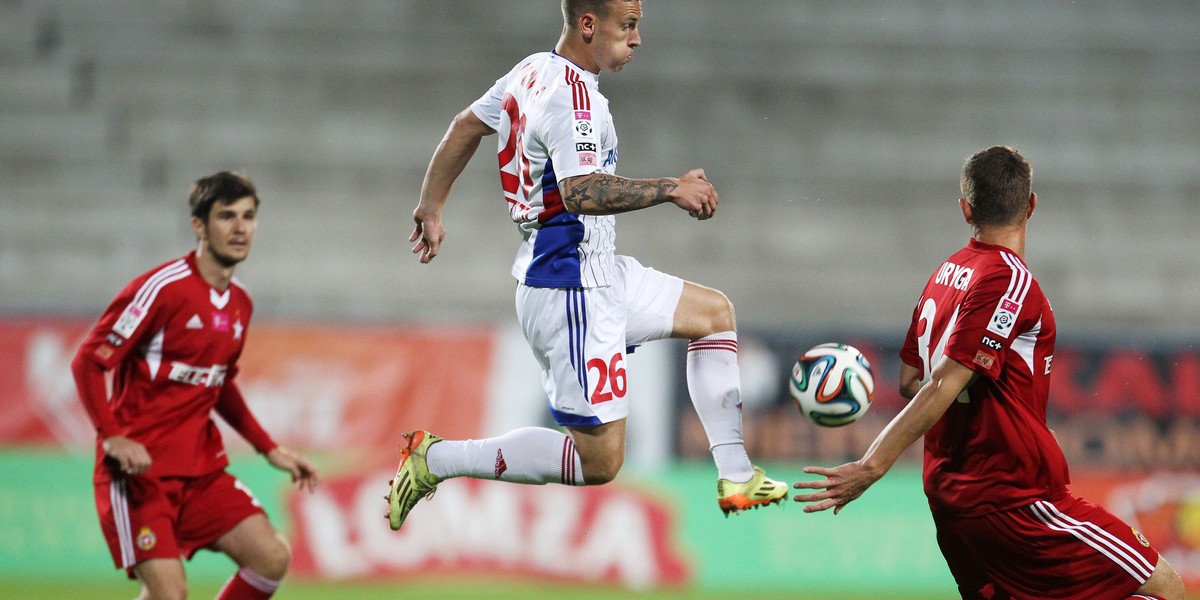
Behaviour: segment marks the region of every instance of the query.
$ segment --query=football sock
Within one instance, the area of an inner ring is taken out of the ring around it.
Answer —
[[[233,576],[227,582],[218,594],[217,600],[267,600],[273,595],[280,585],[280,581],[268,579],[247,568],[242,568]]]
[[[740,375],[737,360],[737,333],[732,331],[713,334],[691,342],[688,347],[686,366],[687,387],[694,407],[707,435],[719,478],[737,482],[747,482],[753,475],[752,465],[745,451],[742,432],[742,409],[740,397]]]
[[[1128,597],[1126,600],[1165,600],[1158,596],[1151,595],[1147,594],[1136,594]]]
[[[431,473],[439,478],[468,477],[538,485],[549,483],[569,485],[583,485],[581,460],[570,437],[552,429],[530,427],[517,429],[497,437],[478,440],[444,440],[430,445],[426,462]]]

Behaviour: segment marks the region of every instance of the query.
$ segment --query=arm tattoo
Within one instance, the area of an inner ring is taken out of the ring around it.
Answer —
[[[603,173],[595,173],[587,175],[569,178],[564,181],[563,203],[570,212],[578,214],[613,214],[646,208],[669,200],[669,194],[678,186],[677,182],[667,178],[657,179],[629,179]]]

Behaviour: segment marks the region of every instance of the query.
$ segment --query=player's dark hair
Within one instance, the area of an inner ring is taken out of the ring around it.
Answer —
[[[971,207],[975,226],[1010,225],[1019,222],[1028,213],[1032,181],[1032,167],[1016,148],[1005,146],[995,146],[977,152],[969,158],[963,166],[960,183],[963,197]]]
[[[593,13],[601,17],[607,17],[611,8],[610,5],[614,0],[562,0],[561,7],[565,27],[573,29],[577,26],[579,17],[586,13]]]
[[[248,196],[253,197],[256,209],[260,201],[254,185],[248,177],[242,173],[229,171],[222,171],[194,182],[190,188],[188,201],[192,216],[200,219],[203,223],[207,224],[212,207],[216,203],[227,205]]]

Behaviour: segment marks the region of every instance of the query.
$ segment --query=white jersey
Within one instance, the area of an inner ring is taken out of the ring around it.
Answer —
[[[553,51],[534,54],[521,61],[470,107],[476,116],[498,133],[498,158],[503,191],[511,219],[517,223],[523,238],[511,272],[520,282],[532,287],[561,288],[588,288],[610,286],[613,282],[615,243],[615,217],[611,215],[576,215],[565,210],[558,184],[566,178],[598,172],[614,174],[617,161],[617,139],[607,99],[598,92],[598,76],[583,69]]]

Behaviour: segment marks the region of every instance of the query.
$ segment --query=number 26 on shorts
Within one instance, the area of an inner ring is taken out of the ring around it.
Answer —
[[[588,359],[587,364],[588,376],[594,371],[598,373],[595,386],[592,390],[590,402],[594,405],[610,401],[616,398],[623,398],[627,390],[627,379],[623,353],[618,352],[607,361],[599,357]]]

